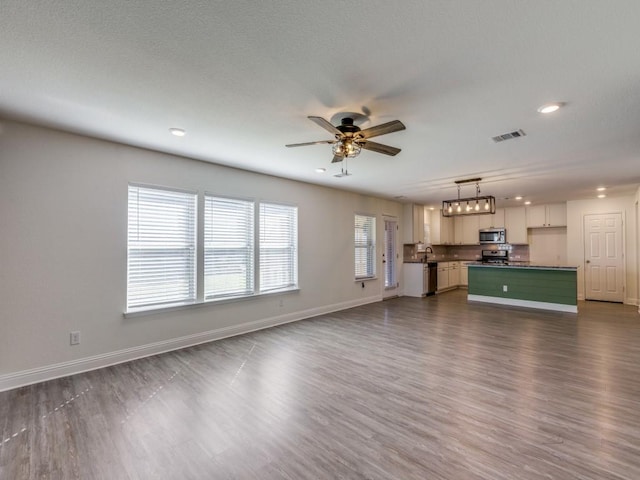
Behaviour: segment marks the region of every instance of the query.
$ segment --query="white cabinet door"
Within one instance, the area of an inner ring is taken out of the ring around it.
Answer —
[[[535,206],[530,206],[526,207],[526,224],[528,228],[533,228],[542,227],[546,226],[547,221],[546,210],[546,205],[537,205]]]
[[[449,269],[448,262],[439,262],[437,269],[437,290],[439,291],[445,289],[449,287]]]
[[[424,208],[422,205],[406,204],[403,209],[403,220],[404,226],[403,231],[404,243],[411,244],[424,242]]]
[[[431,242],[432,244],[437,245],[441,244],[441,210],[434,210],[431,214],[430,224]]]
[[[463,244],[463,237],[464,223],[465,217],[453,217],[454,221],[454,232],[452,242],[454,244]]]
[[[554,204],[530,206],[526,208],[526,212],[527,228],[553,227],[566,226],[567,222],[566,213],[566,204],[559,203],[561,204]]]
[[[514,244],[528,244],[527,233],[526,216],[524,207],[511,207],[509,208],[505,208],[505,221],[506,237],[507,243]]]
[[[478,229],[493,228],[504,228],[504,208],[497,208],[495,214],[483,214],[477,216],[478,220]]]
[[[459,285],[464,286],[468,286],[468,267],[465,263],[461,262],[460,271],[460,280]]]
[[[479,216],[474,215],[474,216],[463,217],[463,235],[462,244],[471,245],[477,245],[479,242]]]
[[[449,262],[449,287],[457,287],[460,282],[460,262],[456,261],[457,262]]]
[[[454,244],[454,223],[452,217],[441,217],[441,232],[440,230],[441,238],[441,244]]]
[[[435,245],[446,245],[454,243],[454,222],[452,217],[444,217],[441,215],[441,211],[433,211],[431,219],[431,231],[432,243]]]
[[[548,226],[554,227],[559,226],[566,226],[567,224],[566,204],[560,203],[562,204],[551,204],[547,205],[547,222]]]

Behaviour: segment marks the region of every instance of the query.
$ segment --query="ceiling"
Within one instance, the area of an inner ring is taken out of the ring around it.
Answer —
[[[496,195],[499,207],[516,204],[516,194],[536,203],[595,197],[596,186],[606,186],[608,195],[631,194],[640,182],[640,56],[638,52],[640,4],[637,0],[526,1],[466,0],[397,2],[352,0],[210,1],[50,0],[46,2],[3,0],[0,4],[0,116],[254,171],[385,197],[433,205],[456,196],[455,180],[482,176],[482,194]],[[346,165],[351,176],[334,178],[345,164],[333,164],[330,144],[287,149],[284,144],[331,139],[331,135],[306,118],[313,114],[339,123],[340,111],[369,114],[363,128],[399,118],[408,128],[374,140],[403,149],[395,158],[365,150]],[[565,106],[554,114],[542,115],[536,109],[546,102],[565,102]],[[490,137],[520,129],[527,135],[495,144]],[[168,132],[171,127],[184,128],[188,135],[179,139]],[[462,197],[476,195],[474,186],[462,188]],[[317,166],[328,169],[323,175],[315,172]]]

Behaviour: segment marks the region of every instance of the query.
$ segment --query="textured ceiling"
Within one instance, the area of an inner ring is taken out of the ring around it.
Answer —
[[[357,191],[433,204],[456,195],[453,180],[479,176],[483,193],[496,195],[503,206],[514,203],[503,199],[521,195],[535,203],[594,197],[596,185],[607,185],[609,195],[628,193],[640,183],[640,56],[638,52],[640,4],[637,0],[527,1],[502,0],[404,1],[221,1],[160,2],[119,0],[45,1],[4,0],[0,1],[0,115],[111,140],[260,172]],[[395,158],[367,151],[348,162],[349,177],[333,178],[343,165],[330,163],[332,156],[329,144],[287,149],[284,144],[329,139],[330,134],[305,118],[310,115],[339,119],[339,112],[370,113],[365,127],[400,118],[408,129],[374,139],[403,149]],[[567,103],[555,115],[540,115],[536,107],[553,100]],[[495,144],[490,137],[523,128],[526,137]],[[168,134],[171,126],[188,130],[182,139]],[[314,173],[317,167],[328,168],[325,174]],[[475,194],[468,186],[462,196]]]

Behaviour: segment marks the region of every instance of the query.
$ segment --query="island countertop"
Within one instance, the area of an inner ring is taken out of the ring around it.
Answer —
[[[491,263],[473,262],[466,264],[470,267],[478,267],[503,268],[522,268],[531,269],[554,270],[560,270],[575,271],[579,268],[575,266],[568,266],[546,265],[528,262],[510,262],[503,264]]]

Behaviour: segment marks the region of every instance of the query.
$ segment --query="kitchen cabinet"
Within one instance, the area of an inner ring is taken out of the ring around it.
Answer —
[[[452,243],[457,245],[462,244],[463,238],[463,227],[464,217],[453,217],[454,228],[453,241]]]
[[[457,287],[460,283],[460,261],[455,261],[453,262],[449,262],[449,266],[448,285],[450,287]]]
[[[449,262],[439,262],[437,269],[437,291],[439,292],[448,288],[449,288]]]
[[[505,221],[506,237],[507,243],[514,244],[528,244],[525,207],[510,207],[504,209],[505,215]]]
[[[424,234],[425,230],[424,225],[424,205],[406,204],[403,209],[403,222],[404,226],[403,231],[404,243],[409,244],[424,243]]]
[[[460,262],[460,278],[459,285],[467,287],[468,285],[468,263],[470,262]]]
[[[453,217],[454,221],[454,230],[453,243],[459,245],[477,245],[479,242],[478,234],[479,228],[479,220],[477,215],[473,215],[471,216],[467,216]]]
[[[440,210],[432,211],[430,228],[431,232],[431,242],[435,245],[441,245],[452,244],[454,241],[454,225],[452,217],[443,217]]]
[[[479,229],[494,228],[505,228],[505,217],[504,208],[497,208],[495,214],[488,214],[478,215]]]
[[[567,226],[566,204],[553,204],[532,206],[526,207],[526,219],[528,228],[550,227]]]
[[[454,261],[452,262],[438,262],[437,272],[438,276],[437,285],[437,291],[441,292],[444,290],[455,288],[460,284],[460,261]]]
[[[462,234],[462,244],[469,245],[477,245],[479,242],[479,215],[472,215],[474,216],[463,217]]]

